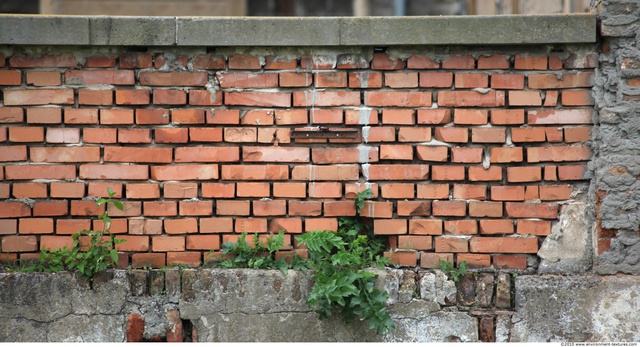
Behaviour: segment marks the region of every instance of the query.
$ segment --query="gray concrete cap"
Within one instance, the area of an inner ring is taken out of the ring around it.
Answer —
[[[359,46],[430,45],[542,44],[565,43],[588,43],[596,41],[596,14],[591,14],[555,15],[495,16],[458,16],[382,17],[306,17],[290,18],[254,17],[136,17],[70,16],[0,15],[0,44],[21,45],[97,45],[120,46]]]

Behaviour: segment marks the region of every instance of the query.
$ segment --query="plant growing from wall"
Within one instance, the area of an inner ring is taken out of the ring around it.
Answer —
[[[119,210],[123,210],[123,204],[120,202],[111,198],[116,194],[109,188],[107,188],[108,198],[100,198],[96,201],[98,207],[105,205],[105,211],[97,217],[102,221],[102,230],[82,230],[72,235],[73,244],[70,250],[66,245],[63,249],[57,248],[53,250],[42,250],[38,263],[19,269],[22,271],[32,271],[55,272],[66,270],[78,271],[81,276],[86,278],[91,281],[96,273],[103,271],[109,267],[117,265],[118,255],[115,245],[125,242],[125,240],[118,239],[110,231],[111,223],[111,219],[108,214],[108,205],[110,204]]]
[[[222,246],[222,257],[211,264],[212,267],[225,268],[242,268],[265,269],[280,269],[285,275],[288,269],[301,270],[306,271],[305,261],[296,255],[288,262],[283,258],[276,259],[275,254],[284,244],[284,231],[281,230],[277,235],[272,235],[267,238],[265,242],[261,241],[257,233],[254,234],[250,245],[246,240],[247,233],[243,232],[236,242],[225,242]]]
[[[457,268],[451,263],[447,261],[441,260],[440,259],[439,263],[443,272],[445,272],[449,278],[450,278],[455,282],[459,281],[460,277],[464,276],[467,272],[466,265],[466,261],[462,261]]]
[[[363,269],[370,267],[384,267],[390,263],[389,259],[381,256],[384,249],[384,244],[376,239],[368,227],[357,217],[364,205],[364,200],[374,194],[368,189],[357,195],[355,200],[356,210],[356,217],[344,217],[340,219],[338,231],[316,231],[307,233],[298,237],[299,242],[307,246],[309,254],[309,267],[314,271],[313,278],[315,282],[307,302],[310,307],[315,309],[320,319],[328,318],[335,311],[343,312],[345,323],[351,323],[356,319],[369,321],[369,327],[379,334],[389,333],[395,326],[385,306],[389,294],[374,287],[377,276],[371,272]]]

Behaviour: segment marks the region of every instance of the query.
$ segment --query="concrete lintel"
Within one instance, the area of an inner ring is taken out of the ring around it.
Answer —
[[[596,42],[596,14],[591,14],[553,15],[473,16],[365,17],[125,17],[89,16],[0,15],[0,44],[19,45],[93,45],[116,46],[360,46],[433,45],[454,45],[588,43]]]

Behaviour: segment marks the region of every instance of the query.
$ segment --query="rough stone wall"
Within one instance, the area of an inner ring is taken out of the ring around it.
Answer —
[[[596,272],[603,274],[612,274],[618,272],[640,274],[640,241],[639,228],[640,218],[638,201],[640,201],[640,184],[637,179],[640,174],[640,164],[638,147],[640,131],[639,115],[640,111],[640,50],[637,43],[640,31],[640,4],[636,1],[621,0],[598,2],[598,12],[600,17],[602,42],[594,92],[597,110],[596,129],[593,142],[594,154],[594,178],[592,182],[592,196],[597,203],[598,215]]]
[[[289,341],[294,342],[309,341],[422,341],[503,341],[507,336],[500,332],[510,327],[506,324],[511,314],[512,282],[509,275],[484,274],[466,277],[457,286],[440,271],[374,270],[379,276],[376,286],[389,292],[388,305],[397,328],[388,335],[376,335],[364,321],[346,327],[339,316],[323,321],[305,304],[310,290],[310,277],[300,272],[290,271],[285,275],[279,271],[255,270],[116,270],[100,274],[91,285],[69,273],[47,274],[20,273],[0,274],[0,341],[60,342],[65,341],[133,342],[148,341],[210,341]]]
[[[593,113],[591,89],[597,59],[592,45],[560,45],[556,46],[416,48],[392,47],[383,52],[370,47],[316,48],[219,48],[208,54],[204,48],[151,48],[133,51],[120,47],[2,47],[0,78],[3,102],[0,112],[0,179],[0,236],[3,261],[34,258],[39,250],[72,245],[71,233],[99,226],[92,218],[102,211],[94,203],[110,187],[125,206],[124,212],[111,209],[112,231],[127,241],[117,246],[121,255],[120,266],[137,268],[181,264],[198,266],[225,241],[235,241],[241,232],[287,232],[282,255],[306,252],[296,247],[295,235],[312,230],[336,230],[339,216],[353,216],[355,193],[370,187],[376,196],[367,201],[360,215],[369,221],[375,234],[389,238],[390,256],[398,265],[437,268],[441,259],[457,264],[465,260],[470,267],[524,270],[537,268],[537,251],[565,208],[584,202],[588,185],[584,175],[591,153],[589,142]]]

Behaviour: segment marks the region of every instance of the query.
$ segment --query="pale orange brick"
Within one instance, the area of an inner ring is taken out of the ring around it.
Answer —
[[[410,219],[409,222],[409,234],[414,235],[441,235],[443,228],[443,221],[439,219]]]
[[[407,220],[399,219],[374,219],[374,225],[373,230],[375,235],[400,235],[407,234],[408,231],[407,226]]]

